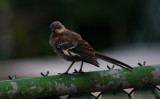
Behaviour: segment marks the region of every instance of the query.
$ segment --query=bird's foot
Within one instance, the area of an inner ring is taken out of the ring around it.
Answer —
[[[73,73],[85,73],[81,70],[77,71],[75,68]]]
[[[81,73],[79,74],[86,73],[81,70],[77,71],[75,68],[73,73]]]
[[[84,70],[83,72],[81,68],[78,73],[85,73]]]

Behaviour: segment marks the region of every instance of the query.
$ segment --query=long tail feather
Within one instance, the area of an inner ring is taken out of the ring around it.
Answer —
[[[132,67],[122,62],[115,59],[111,58],[107,56],[105,56],[99,53],[100,52],[95,52],[96,57],[102,59],[103,60],[111,63],[119,66],[123,68],[131,71],[130,69],[134,69]]]

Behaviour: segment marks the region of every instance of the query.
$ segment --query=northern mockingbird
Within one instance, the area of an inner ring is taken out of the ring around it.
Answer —
[[[81,36],[78,34],[67,29],[58,21],[55,21],[51,23],[50,27],[52,34],[51,32],[50,40],[49,42],[54,49],[54,50],[58,55],[66,60],[70,61],[72,62],[68,69],[67,70],[64,74],[68,74],[68,72],[75,62],[81,61],[81,66],[79,72],[82,72],[83,62],[89,63],[95,66],[99,67],[99,63],[97,61],[98,58],[103,60],[109,62],[126,69],[131,71],[132,67],[124,63],[112,58],[103,55],[98,52],[94,51],[93,47],[90,45],[89,45],[87,41],[83,40]]]

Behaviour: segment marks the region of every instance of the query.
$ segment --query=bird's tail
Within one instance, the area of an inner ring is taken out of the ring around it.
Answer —
[[[113,64],[118,65],[118,66],[128,70],[131,71],[131,69],[134,69],[132,67],[122,62],[115,59],[111,58],[107,56],[105,56],[99,53],[100,52],[95,52],[96,57],[108,62],[109,62]]]

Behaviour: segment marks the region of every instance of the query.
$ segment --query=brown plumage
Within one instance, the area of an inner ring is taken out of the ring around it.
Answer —
[[[60,56],[66,60],[71,61],[72,63],[69,67],[65,73],[67,74],[70,69],[74,63],[78,61],[82,61],[80,70],[79,71],[79,72],[83,72],[82,71],[83,62],[89,63],[94,65],[95,66],[99,67],[99,63],[97,62],[97,58],[99,58],[105,61],[107,61],[114,64],[119,66],[128,70],[132,69],[132,67],[124,63],[114,59],[107,56],[105,56],[95,51],[94,50],[92,46],[88,44],[88,42],[82,39],[82,37],[78,34],[67,29],[58,21],[56,21],[51,23],[50,28],[52,32],[50,37],[50,41],[49,41],[51,45],[54,49],[55,52]]]

